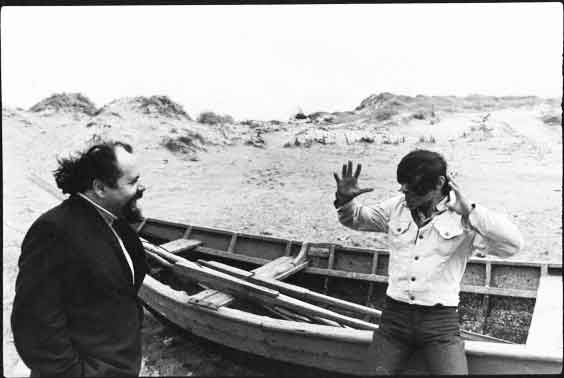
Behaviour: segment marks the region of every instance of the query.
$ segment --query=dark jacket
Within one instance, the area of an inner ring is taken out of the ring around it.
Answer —
[[[137,294],[147,270],[143,248],[135,232],[131,228],[127,247],[134,266],[135,280],[133,285],[130,270],[117,240],[111,230],[94,207],[85,200],[77,196],[72,196],[59,205],[43,214],[33,224],[23,240],[11,321],[16,349],[34,376],[64,375],[69,376],[99,376],[138,375],[141,361],[141,328],[143,313]]]

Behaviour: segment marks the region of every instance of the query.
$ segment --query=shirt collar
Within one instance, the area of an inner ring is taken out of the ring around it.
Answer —
[[[439,201],[435,207],[435,208],[434,212],[441,213],[447,210],[448,209],[447,205],[448,199],[449,201],[449,196],[447,195],[440,201]],[[407,206],[405,200],[405,196],[403,199],[403,206],[407,208]]]
[[[78,195],[87,201],[95,207],[95,208],[105,221],[110,225],[114,224],[112,223],[118,218],[113,213],[104,208],[100,205],[96,203],[92,200],[82,193],[77,193]]]

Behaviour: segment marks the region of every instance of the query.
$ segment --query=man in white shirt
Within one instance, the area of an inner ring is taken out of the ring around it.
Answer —
[[[384,369],[391,374],[398,373],[415,349],[423,349],[431,374],[468,374],[463,342],[460,336],[457,310],[461,280],[476,237],[481,237],[488,253],[502,257],[512,256],[523,247],[523,239],[517,227],[505,217],[482,206],[468,201],[447,171],[447,163],[439,153],[425,150],[415,150],[403,157],[397,168],[397,178],[402,194],[381,202],[375,207],[362,206],[354,198],[373,189],[360,189],[357,182],[362,168],[359,163],[354,173],[351,160],[343,166],[341,179],[335,172],[337,187],[335,204],[340,222],[351,229],[373,232],[384,232],[388,234],[390,246],[389,274],[386,302],[379,329],[388,343]]]

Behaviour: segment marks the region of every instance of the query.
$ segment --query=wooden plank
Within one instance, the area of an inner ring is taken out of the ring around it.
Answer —
[[[231,274],[238,278],[246,280],[255,274],[254,272],[249,272],[249,271],[230,266],[230,265],[223,264],[211,261],[211,262],[199,259],[201,260],[196,261],[201,265],[214,269],[223,273]]]
[[[294,270],[296,266],[293,262],[294,258],[287,256],[282,256],[268,263],[253,270],[254,276],[273,277],[279,277],[284,276],[285,278],[285,273],[290,270]]]
[[[144,218],[137,228],[136,227],[136,232],[139,233],[143,228],[147,222],[147,218]]]
[[[374,252],[372,261],[371,270],[371,274],[374,275],[376,274],[379,254],[376,252]],[[365,302],[365,305],[367,305],[371,302],[371,298],[373,294],[374,288],[374,282],[370,282],[369,284],[368,291]]]
[[[318,306],[313,305],[285,295],[271,289],[251,283],[197,264],[189,262],[176,262],[172,268],[173,271],[182,276],[196,281],[202,284],[220,291],[239,297],[273,306],[278,306],[294,310],[309,316],[318,316],[344,324],[352,326],[358,329],[376,330],[379,326],[361,320],[336,313]]]
[[[491,262],[487,262],[485,268],[485,280],[484,285],[487,289],[488,288],[491,286],[492,274],[492,266]]]
[[[515,297],[530,298],[534,298],[538,295],[536,290],[531,290],[513,289],[505,288],[489,287],[489,288],[481,286],[465,285],[461,285],[461,292],[481,294],[485,294],[494,295]]]
[[[276,279],[282,279],[293,273],[303,269],[307,266],[307,262],[305,262],[294,264],[294,259],[289,256],[283,256],[255,269],[251,272],[240,269],[223,264],[223,272],[232,274],[240,278],[247,278],[250,276],[256,275],[262,277],[272,277]],[[228,294],[217,291],[216,297],[206,299],[211,302],[218,301],[218,307],[229,305],[236,299]],[[200,261],[204,264],[207,262]],[[218,269],[217,266],[212,268]]]
[[[545,275],[540,278],[539,287],[535,306],[526,344],[528,346],[540,349],[559,349],[562,353],[563,317],[563,301],[562,276],[558,275]]]
[[[490,289],[492,281],[492,266],[491,261],[486,261],[485,269],[485,273],[484,286],[486,290]],[[482,305],[482,313],[487,317],[489,313],[490,307],[490,295],[486,293],[483,297],[481,307]],[[481,328],[482,332],[486,332],[487,322],[488,321],[484,321]]]
[[[207,289],[189,297],[188,302],[210,308],[211,309],[216,310],[226,304],[231,302],[232,296],[218,291],[213,289]]]
[[[323,268],[307,267],[304,272],[309,273],[321,275],[327,275],[327,276],[344,278],[376,282],[387,282],[389,277],[381,275],[351,272],[342,271],[338,270],[331,270]]]
[[[189,251],[194,249],[202,244],[202,241],[193,239],[185,239],[181,238],[179,239],[173,240],[166,243],[159,245],[167,251],[171,253],[176,254]]]
[[[206,262],[202,261],[202,264],[217,270],[234,274],[237,278],[247,280],[252,283],[266,287],[296,298],[322,305],[329,305],[355,312],[360,314],[373,316],[379,318],[381,315],[381,311],[358,304],[329,296],[295,285],[269,278],[263,277],[258,274],[254,275],[247,271],[231,267],[222,263],[211,261]]]
[[[287,242],[284,254],[285,256],[289,256],[291,255],[292,241],[290,240],[288,241]]]
[[[258,265],[263,265],[271,261],[271,260],[266,259],[252,256],[248,256],[210,248],[202,246],[198,246],[195,251],[200,253],[205,254],[212,256],[222,257],[238,261],[257,264]]]
[[[238,233],[233,233],[229,244],[227,252],[232,253],[234,253],[235,248],[237,240],[238,235],[236,234]]]
[[[190,234],[192,230],[192,226],[188,225],[186,229],[182,237],[182,238],[187,239],[188,239]]]
[[[334,269],[335,259],[335,246],[331,245],[329,250],[328,263],[327,269],[331,269],[332,270]],[[324,280],[324,287],[323,291],[326,295],[329,289],[329,276],[327,276]],[[310,253],[309,251],[308,254]]]

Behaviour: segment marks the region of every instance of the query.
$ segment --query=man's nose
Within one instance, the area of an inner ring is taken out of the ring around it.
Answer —
[[[146,190],[146,188],[143,184],[139,184],[137,190],[142,193]]]
[[[401,192],[404,194],[406,194],[408,192],[407,185],[408,184],[401,184],[401,186],[399,190]]]

